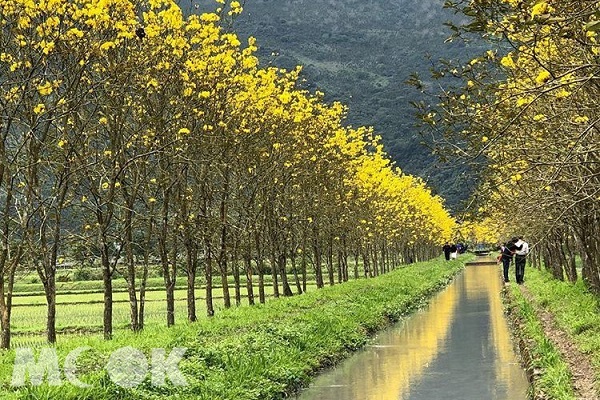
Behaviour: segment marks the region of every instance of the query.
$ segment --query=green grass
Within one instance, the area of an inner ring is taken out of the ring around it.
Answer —
[[[559,327],[569,334],[577,348],[585,354],[589,355],[595,369],[596,381],[600,381],[600,298],[590,293],[581,280],[574,284],[553,279],[551,275],[543,271],[539,271],[529,268],[526,274],[527,285],[538,307],[544,307],[553,314]]]
[[[290,298],[282,298],[252,307],[240,307],[221,311],[213,318],[204,318],[195,324],[181,323],[169,329],[154,325],[137,334],[124,330],[116,333],[114,340],[106,342],[93,335],[75,337],[58,345],[57,351],[62,358],[72,349],[83,346],[94,348],[79,360],[79,378],[93,386],[87,389],[80,389],[68,384],[58,387],[29,387],[16,391],[9,386],[14,356],[13,352],[0,353],[0,397],[4,399],[20,398],[25,399],[156,399],[160,398],[240,400],[284,398],[308,382],[319,369],[331,365],[365,344],[371,334],[422,304],[425,299],[442,286],[461,268],[463,259],[449,263],[439,259],[431,262],[416,264],[373,279],[354,281]],[[179,346],[189,348],[180,366],[188,381],[188,387],[178,388],[173,386],[153,387],[148,380],[135,389],[122,389],[111,383],[102,368],[111,352],[123,346],[133,346],[148,353],[151,348],[160,347],[168,349]]]
[[[513,307],[521,323],[518,334],[525,342],[531,357],[529,368],[538,374],[530,388],[532,392],[531,399],[546,398],[556,400],[576,399],[572,387],[572,377],[567,365],[558,351],[544,334],[543,329],[534,309],[516,288],[512,287],[510,293],[514,296]]]
[[[531,356],[531,368],[538,372],[533,386],[533,398],[544,398],[564,400],[577,398],[573,391],[572,375],[566,363],[558,351],[544,334],[542,326],[536,315],[536,310],[542,307],[554,314],[559,327],[568,333],[578,349],[584,353],[589,355],[595,368],[596,380],[600,380],[600,300],[588,292],[581,281],[575,284],[555,280],[546,272],[528,268],[526,274],[526,285],[533,297],[532,304],[523,296],[517,286],[510,286],[511,302],[510,309],[522,323],[518,334],[528,345]]]

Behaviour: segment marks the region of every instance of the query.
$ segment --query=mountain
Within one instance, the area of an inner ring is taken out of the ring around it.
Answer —
[[[429,77],[430,60],[447,59],[469,59],[474,50],[461,42],[443,44],[451,32],[443,23],[456,18],[452,12],[443,8],[443,0],[246,0],[244,6],[244,12],[235,22],[234,29],[242,37],[254,36],[258,40],[260,61],[289,69],[301,64],[308,89],[318,89],[325,92],[327,101],[337,100],[349,106],[347,124],[373,126],[382,137],[388,153],[402,170],[425,179],[435,192],[446,198],[448,207],[454,209],[468,196],[471,184],[463,178],[465,170],[461,167],[440,165],[429,149],[421,145],[422,140],[415,125],[416,121],[410,101],[419,99],[417,91],[404,83],[412,73],[418,72],[423,79]],[[197,12],[214,10],[216,3],[207,0],[191,3],[187,1],[180,2],[183,8]]]

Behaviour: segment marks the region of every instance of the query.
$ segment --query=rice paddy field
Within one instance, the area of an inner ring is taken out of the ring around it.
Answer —
[[[57,282],[56,326],[59,335],[58,340],[79,335],[102,337],[103,302],[102,281],[97,281]],[[38,283],[24,283],[22,278],[15,286],[13,302],[12,320],[13,346],[18,347],[42,346],[46,344],[45,332],[47,307],[42,285]],[[165,291],[162,278],[150,278],[146,289],[145,318],[145,326],[164,326],[166,322],[166,310]],[[113,324],[115,329],[129,329],[129,302],[125,279],[115,279],[113,283]],[[176,321],[181,322],[187,318],[186,286],[178,286],[175,292],[175,305]],[[205,286],[200,282],[196,287],[196,304],[198,318],[204,318],[205,296]],[[213,287],[214,306],[217,312],[223,308],[223,287]],[[241,295],[241,305],[248,305],[246,282],[242,280]],[[273,288],[270,282],[265,282],[265,292],[267,300],[273,298]],[[235,308],[235,293],[233,284],[229,287],[232,304]],[[316,283],[312,281],[307,283],[307,292],[316,290]],[[255,302],[258,302],[258,285],[254,285]],[[178,277],[178,285],[185,285],[185,277]],[[289,276],[291,283],[294,276]],[[295,291],[295,285],[291,289]]]

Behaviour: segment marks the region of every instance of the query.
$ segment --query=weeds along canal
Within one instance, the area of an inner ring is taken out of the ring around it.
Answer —
[[[382,332],[364,349],[338,365],[318,376],[309,388],[298,395],[298,400],[432,400],[441,399],[482,400],[527,400],[528,383],[525,372],[521,367],[504,314],[500,295],[502,282],[496,264],[469,265],[448,287],[433,298],[427,307]]]

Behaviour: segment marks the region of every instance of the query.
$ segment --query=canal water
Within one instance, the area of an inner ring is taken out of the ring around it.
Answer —
[[[427,307],[379,334],[367,347],[335,367],[318,376],[310,387],[298,395],[297,400],[434,400],[438,399],[483,400],[527,400],[528,381],[517,356],[504,315],[500,295],[502,283],[496,265],[474,265],[467,267],[447,288],[432,299]]]

